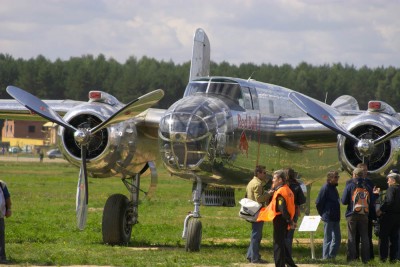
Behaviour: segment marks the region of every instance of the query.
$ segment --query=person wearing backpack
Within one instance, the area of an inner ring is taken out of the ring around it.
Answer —
[[[380,258],[381,262],[385,262],[389,255],[390,262],[393,263],[397,260],[397,256],[399,237],[398,233],[400,226],[400,175],[395,173],[390,173],[387,177],[388,188],[386,191],[386,195],[384,200],[380,207],[376,212],[378,216],[380,216],[379,248]],[[390,248],[389,245],[389,240],[390,242]]]
[[[5,246],[5,224],[4,217],[8,217],[7,218],[11,216],[11,200],[9,192],[7,187],[5,183],[1,179],[0,181],[0,264],[7,264],[10,262],[6,259]]]
[[[337,171],[329,171],[327,174],[327,182],[321,188],[317,197],[316,202],[316,208],[324,223],[324,232],[323,249],[322,253],[323,259],[333,259],[336,257],[340,247],[341,241],[340,218],[340,199],[339,194],[337,188],[338,184],[339,176]]]
[[[296,175],[295,171],[291,168],[288,168],[284,169],[288,183],[289,188],[291,189],[294,195],[295,209],[295,214],[293,220],[296,224],[300,216],[300,205],[304,204],[306,201],[306,197],[305,197],[302,189],[299,182],[296,179]],[[291,255],[292,253],[292,247],[295,229],[289,229],[287,235],[285,238],[285,242],[287,243],[288,251]]]
[[[375,210],[375,200],[380,196],[374,193],[371,197],[370,206],[369,204],[368,221],[368,232],[369,242],[370,260],[374,259],[374,251],[372,239],[373,237],[373,221],[377,221],[377,218]],[[366,184],[368,186],[373,190],[376,188],[373,182],[368,176],[368,168],[367,164],[363,163],[359,163],[358,165],[357,163],[357,168],[361,168],[365,171],[363,177]],[[356,258],[359,259],[360,237],[360,236],[358,232],[356,232]],[[347,183],[352,182],[352,178],[345,182]]]
[[[355,168],[353,171],[352,182],[347,183],[342,195],[341,201],[343,205],[348,205],[345,214],[347,222],[347,231],[348,235],[347,248],[347,261],[353,261],[357,259],[356,250],[356,240],[355,238],[357,230],[359,232],[361,241],[361,259],[363,263],[367,263],[370,259],[368,235],[368,216],[370,199],[373,193],[371,188],[367,186],[363,177],[365,171],[361,168]]]

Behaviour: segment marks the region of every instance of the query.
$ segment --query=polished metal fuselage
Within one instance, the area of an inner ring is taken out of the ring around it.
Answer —
[[[295,168],[307,181],[326,177],[327,171],[342,168],[350,173],[363,158],[355,156],[351,162],[346,156],[352,148],[340,141],[344,138],[309,117],[293,103],[289,100],[288,95],[292,90],[282,87],[250,80],[222,77],[207,77],[194,80],[188,84],[183,98],[166,112],[160,122],[160,153],[165,165],[170,172],[183,177],[189,177],[192,171],[209,183],[232,185],[244,185],[252,176],[254,167],[259,164],[267,166],[270,171],[287,167]],[[360,111],[353,98],[349,104],[340,109],[340,101],[336,102],[334,107],[321,103],[334,114],[337,121],[351,131],[365,125],[374,125],[383,132],[387,132],[400,123],[397,113],[389,115],[377,112]],[[194,100],[209,108],[211,114],[220,114],[222,109],[226,114],[225,126],[217,128],[210,124],[202,128],[208,128],[209,138],[206,151],[204,151],[205,145],[196,143],[197,136],[192,135],[193,139],[188,139],[183,129],[189,130],[194,127],[188,118],[198,115],[196,110],[188,108]],[[398,165],[399,141],[397,136],[384,144],[381,153],[376,153],[381,159],[370,171],[370,177],[382,184],[383,178],[388,171]],[[190,147],[202,147],[197,156],[190,161],[185,156],[187,151],[193,152]],[[180,140],[172,137],[177,135],[186,137]],[[176,131],[174,124],[179,124],[181,129]],[[362,136],[366,133],[357,133]],[[217,104],[218,108],[212,108]]]

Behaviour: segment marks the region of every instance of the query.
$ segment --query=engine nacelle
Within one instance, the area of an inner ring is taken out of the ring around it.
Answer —
[[[129,173],[136,149],[137,143],[137,131],[133,120],[129,120],[124,122],[114,124],[99,131],[90,139],[87,152],[87,170],[89,175],[93,177],[110,177],[118,173],[129,174]],[[76,128],[92,128],[99,124],[115,113],[120,106],[112,106],[107,104],[95,102],[80,105],[70,111],[64,116],[64,120]],[[79,167],[81,164],[81,148],[74,138],[74,133],[70,130],[60,126],[58,130],[58,140],[60,149],[68,161]]]
[[[393,130],[394,126],[399,125],[398,119],[390,115],[379,113],[371,113],[373,112],[361,115],[348,124],[347,129],[352,134],[360,139],[368,139],[375,140],[380,137]],[[396,137],[374,147],[371,156],[369,156],[366,162],[368,166],[369,173],[369,177],[377,181],[382,181],[382,178],[393,168],[397,168],[399,161],[398,162],[400,142],[400,138]],[[357,144],[341,135],[338,135],[338,151],[339,159],[343,167],[347,172],[351,173],[358,163],[362,162],[363,158],[355,147]],[[377,183],[381,184],[386,187],[386,183]]]

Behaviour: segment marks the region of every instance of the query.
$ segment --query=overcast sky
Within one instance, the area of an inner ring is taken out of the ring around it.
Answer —
[[[177,63],[182,63],[190,60],[194,30],[200,27],[206,31],[211,43],[211,59],[216,62],[226,61],[233,64],[253,62],[257,64],[268,63],[279,65],[287,63],[296,66],[302,61],[315,65],[339,63],[361,67],[365,65],[372,68],[383,66],[400,67],[400,0],[281,0],[142,0],[0,0],[0,53],[9,54],[15,58],[33,59],[40,54],[53,61],[58,58],[63,60],[89,54],[95,56],[102,54],[123,63],[131,56],[139,58],[145,56]]]

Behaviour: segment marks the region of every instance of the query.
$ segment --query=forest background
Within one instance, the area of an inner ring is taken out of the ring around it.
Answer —
[[[5,89],[9,85],[14,85],[28,91],[42,99],[69,99],[87,101],[89,90],[100,90],[112,94],[124,103],[160,87],[165,91],[165,97],[154,107],[167,108],[176,101],[177,96],[182,96],[189,79],[190,61],[180,64],[176,64],[171,61],[158,61],[153,58],[143,57],[139,59],[132,56],[122,64],[111,58],[107,59],[102,53],[96,57],[89,55],[84,55],[80,57],[72,57],[68,60],[62,60],[50,61],[41,55],[27,60],[19,58],[15,59],[10,55],[0,53],[0,99],[6,99],[10,98]],[[281,65],[244,63],[237,66],[225,61],[220,63],[211,62],[211,75],[237,77],[246,79],[251,78],[259,81],[283,86],[297,91],[329,104],[342,95],[351,95],[357,99],[361,109],[366,109],[369,100],[381,100],[386,102],[398,111],[400,98],[400,69],[392,67],[384,67],[370,68],[366,66],[359,68],[346,64],[339,63],[314,66],[303,62],[294,67],[288,64]]]

